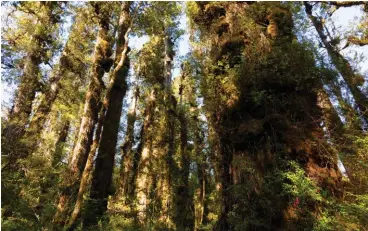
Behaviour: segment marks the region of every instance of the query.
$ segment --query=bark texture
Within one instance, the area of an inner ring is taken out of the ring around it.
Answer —
[[[127,194],[131,185],[132,174],[134,173],[134,152],[132,149],[134,142],[134,127],[136,119],[136,113],[137,103],[139,95],[139,90],[138,85],[133,93],[133,97],[127,117],[127,129],[125,139],[121,147],[122,156],[121,161],[121,167],[119,180],[118,187],[117,198],[121,197],[124,195],[128,196]]]
[[[110,57],[112,53],[111,48],[111,37],[109,34],[109,27],[111,10],[107,3],[93,3],[94,10],[99,19],[98,23],[99,29],[96,43],[94,51],[94,58],[92,68],[91,81],[87,90],[83,114],[76,143],[72,153],[72,158],[70,162],[67,176],[65,177],[63,189],[59,200],[57,212],[53,221],[58,224],[64,224],[67,216],[65,212],[67,206],[70,202],[72,194],[77,191],[77,186],[84,170],[91,147],[95,125],[98,118],[98,111],[101,104],[101,98],[104,87],[104,84],[102,80],[103,75],[110,70],[112,62]]]
[[[20,78],[20,82],[15,97],[15,101],[9,116],[9,125],[2,129],[2,152],[7,155],[9,163],[7,165],[11,170],[15,168],[17,160],[26,158],[30,153],[27,147],[30,145],[27,142],[23,137],[26,131],[26,127],[29,123],[30,117],[32,113],[34,100],[36,96],[36,93],[42,91],[43,84],[41,82],[42,76],[39,65],[48,61],[48,51],[53,41],[50,39],[51,35],[49,34],[59,21],[56,18],[55,8],[57,7],[57,3],[51,2],[39,2],[38,5],[43,15],[37,19],[42,21],[35,31],[31,36],[32,45],[26,54],[24,62],[24,67],[22,76]],[[22,9],[23,5],[28,3],[21,3],[19,7]]]
[[[332,62],[343,78],[352,94],[356,104],[359,109],[361,113],[362,118],[367,125],[368,121],[368,98],[361,91],[358,87],[359,83],[358,76],[350,64],[339,52],[336,47],[333,46],[328,40],[323,28],[324,28],[322,21],[312,14],[312,10],[313,6],[308,2],[304,2],[306,12],[317,32],[322,42],[330,57]]]
[[[149,190],[152,184],[152,180],[150,175],[150,171],[152,163],[152,150],[153,134],[152,127],[154,122],[156,105],[157,89],[153,89],[148,97],[144,114],[144,119],[143,126],[141,130],[141,141],[137,150],[137,152],[140,156],[137,169],[136,196],[138,202],[137,207],[137,212],[138,220],[140,224],[145,224],[146,218],[147,218],[146,214],[149,203],[148,199],[149,197]]]
[[[96,160],[95,170],[92,177],[92,184],[90,194],[90,200],[87,206],[88,210],[88,214],[84,218],[84,225],[87,227],[97,224],[99,218],[104,214],[107,209],[107,202],[108,196],[112,193],[110,189],[112,181],[115,153],[117,142],[119,125],[121,116],[123,99],[125,95],[127,87],[126,79],[130,64],[128,56],[129,49],[128,44],[128,37],[131,25],[130,10],[130,2],[122,2],[121,9],[118,32],[118,36],[114,69],[112,73],[104,104],[106,111],[106,117],[103,123],[103,128],[98,153]]]

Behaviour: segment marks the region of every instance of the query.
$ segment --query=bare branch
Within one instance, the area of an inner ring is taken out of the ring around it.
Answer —
[[[367,4],[363,1],[328,1],[327,3],[330,5],[336,6],[337,8],[344,7],[349,7],[358,5],[362,5]]]

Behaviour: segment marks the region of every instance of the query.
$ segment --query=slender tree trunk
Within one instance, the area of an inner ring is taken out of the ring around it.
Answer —
[[[31,121],[30,120],[29,126],[26,130],[24,137],[28,140],[27,145],[27,150],[25,150],[25,156],[28,156],[36,150],[40,137],[42,133],[43,127],[51,110],[53,104],[56,99],[60,89],[61,85],[61,79],[65,74],[67,70],[65,66],[61,66],[56,72],[54,76],[50,80],[49,84],[46,89],[39,105],[35,111]],[[65,60],[70,54],[68,53],[69,49],[65,49],[62,56],[59,60]],[[59,62],[62,63],[62,61]]]
[[[53,185],[52,183],[55,178],[57,178],[57,174],[53,173],[49,173],[45,176],[42,176],[43,179],[40,179],[40,194],[38,204],[35,209],[41,218],[45,214],[41,214],[44,212],[43,210],[46,204],[50,198],[49,197],[49,192]],[[50,156],[52,156],[52,160],[51,167],[56,168],[58,163],[60,163],[61,158],[63,154],[63,149],[65,145],[69,131],[70,126],[70,122],[68,119],[61,128],[58,134],[57,139],[55,145],[55,149],[54,153],[49,153]]]
[[[107,93],[105,105],[106,109],[106,118],[103,124],[103,129],[97,158],[96,159],[96,164],[92,179],[92,184],[90,194],[90,203],[88,205],[89,214],[84,217],[84,225],[87,227],[96,224],[98,220],[105,212],[107,208],[107,200],[110,193],[111,195],[110,189],[113,171],[116,146],[117,142],[123,99],[125,95],[127,87],[126,80],[129,68],[129,61],[128,54],[129,50],[128,43],[128,35],[130,30],[131,22],[130,14],[129,10],[130,6],[130,2],[123,2],[121,8],[121,13],[119,23],[117,50],[115,61],[115,66],[110,80],[110,84]]]
[[[346,136],[346,131],[342,122],[339,116],[333,106],[327,94],[322,87],[318,95],[318,105],[321,109],[323,114],[323,121],[326,128],[327,133],[332,142],[335,146],[339,153],[353,153],[356,151],[351,147],[352,142],[350,138]],[[351,177],[348,171],[346,173],[350,180]],[[341,156],[338,158],[342,161],[340,158]]]
[[[333,93],[336,97],[339,104],[342,110],[344,116],[346,120],[346,124],[352,129],[356,131],[361,131],[361,123],[359,117],[359,113],[343,98],[341,90],[341,87],[339,86],[335,83],[329,83],[329,85]]]
[[[203,224],[203,225],[207,224],[208,208],[207,202],[206,199],[208,184],[208,182],[206,170],[206,164],[202,163],[201,163],[199,164],[198,165],[198,169],[199,189],[199,197],[200,209],[199,214],[197,227]]]
[[[318,104],[321,109],[322,109],[323,113],[323,121],[329,135],[333,140],[333,142],[338,144],[343,137],[344,131],[343,124],[341,120],[333,106],[326,92],[322,89],[318,94]]]
[[[175,163],[173,160],[173,156],[175,152],[175,120],[174,116],[176,112],[176,101],[173,95],[172,96],[171,82],[174,52],[173,49],[173,43],[169,35],[167,33],[164,38],[164,80],[165,93],[166,113],[165,117],[167,130],[166,133],[167,153],[165,157],[166,165],[163,169],[163,177],[161,191],[161,203],[162,207],[160,213],[161,214],[160,219],[163,222],[169,227],[172,222],[172,217],[171,210],[173,199],[172,195],[173,191],[172,184],[173,186],[173,178],[177,173],[177,168]]]
[[[68,230],[74,230],[76,227],[76,222],[80,214],[84,199],[83,200],[88,184],[88,182],[90,178],[90,174],[93,168],[93,164],[95,155],[99,144],[101,135],[103,122],[105,119],[105,115],[106,109],[102,106],[100,113],[100,114],[97,125],[96,134],[93,142],[92,147],[88,156],[87,162],[84,169],[81,179],[76,201],[73,212],[72,213],[68,222]]]
[[[175,222],[177,230],[186,230],[186,227],[193,231],[194,225],[194,219],[192,207],[193,207],[193,199],[191,194],[190,196],[189,181],[189,177],[190,159],[188,151],[188,133],[187,120],[183,110],[182,110],[179,116],[180,124],[180,146],[181,164],[181,168],[179,172],[179,176],[180,180],[179,184],[176,188],[176,207]]]
[[[70,120],[67,120],[63,126],[60,132],[57,140],[55,146],[56,146],[54,156],[53,154],[52,162],[52,166],[54,167],[59,163],[60,163],[63,153],[63,150],[69,133],[70,125]]]
[[[195,229],[196,230],[203,224],[207,224],[208,206],[207,207],[206,197],[208,189],[208,182],[206,170],[207,168],[206,160],[206,155],[203,151],[204,145],[203,146],[204,139],[203,141],[204,134],[202,134],[201,128],[199,125],[199,120],[197,116],[194,118],[196,125],[196,130],[194,140],[194,154],[200,159],[197,162],[197,175],[199,183],[199,191],[198,200],[199,206],[197,206],[196,214],[196,218]]]
[[[190,156],[188,150],[188,121],[186,117],[186,112],[184,109],[183,96],[185,87],[183,83],[185,79],[185,74],[183,69],[180,81],[181,81],[179,91],[179,103],[180,109],[179,113],[180,131],[180,145],[181,167],[178,173],[179,182],[175,189],[176,193],[175,197],[176,211],[174,218],[175,218],[176,230],[184,230],[188,229],[193,230],[194,226],[194,222],[193,195],[190,195],[189,181],[190,163]]]
[[[107,3],[94,3],[94,9],[99,18],[99,29],[94,54],[94,59],[92,67],[92,72],[91,81],[87,91],[83,115],[76,144],[72,154],[72,158],[69,165],[68,173],[64,181],[64,187],[59,200],[57,212],[54,219],[54,222],[60,224],[64,223],[66,207],[71,198],[70,197],[76,189],[76,187],[85,167],[92,142],[95,124],[96,124],[98,115],[98,110],[104,85],[102,79],[104,73],[108,71],[112,63],[110,57],[111,53],[111,45],[110,36],[108,36],[110,19],[110,14],[109,10],[104,9],[103,4]]]
[[[121,148],[122,153],[120,174],[118,186],[118,191],[116,195],[117,198],[127,194],[131,176],[133,173],[134,157],[133,155],[134,153],[132,149],[134,141],[134,127],[136,119],[136,112],[137,102],[139,95],[139,90],[138,85],[135,90],[127,118],[127,130],[124,142]]]
[[[350,90],[352,94],[356,104],[360,111],[362,115],[362,117],[366,124],[368,123],[368,98],[361,91],[358,87],[357,80],[356,81],[357,76],[355,72],[348,61],[337,51],[336,47],[332,46],[328,40],[324,32],[323,26],[323,22],[312,14],[312,8],[314,7],[307,2],[304,2],[305,8],[306,8],[306,12],[308,16],[312,22],[317,32],[329,55],[333,64],[340,73]]]

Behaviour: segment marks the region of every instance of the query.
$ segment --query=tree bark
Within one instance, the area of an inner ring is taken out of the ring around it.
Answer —
[[[117,50],[115,60],[115,64],[110,81],[109,87],[106,96],[106,101],[104,102],[106,110],[106,118],[103,124],[103,129],[100,144],[98,151],[98,155],[96,159],[96,164],[92,179],[92,184],[90,194],[90,203],[88,205],[89,214],[84,217],[84,223],[85,227],[93,226],[97,223],[99,218],[104,214],[107,208],[107,200],[109,195],[111,194],[110,189],[113,171],[116,146],[117,142],[119,125],[121,116],[123,99],[125,95],[127,87],[126,79],[130,64],[128,56],[129,49],[128,44],[128,35],[131,27],[130,8],[130,2],[123,2],[121,6],[121,13],[119,23]]]
[[[52,162],[52,166],[54,167],[59,163],[60,163],[62,155],[63,155],[63,149],[69,133],[70,125],[70,120],[67,120],[63,126],[60,132],[57,140],[55,146],[56,146],[54,156],[53,154]]]
[[[77,184],[80,179],[87,161],[88,156],[91,147],[95,125],[97,121],[99,107],[104,86],[102,79],[103,75],[110,69],[112,63],[110,57],[111,53],[111,39],[109,35],[110,11],[106,6],[105,3],[93,3],[94,10],[99,19],[99,29],[95,46],[91,80],[86,95],[84,110],[76,143],[72,153],[72,158],[69,164],[68,172],[64,180],[64,189],[63,189],[60,197],[56,214],[53,221],[58,224],[63,224],[65,220],[65,210],[68,203],[70,202],[71,196],[76,189]]]
[[[362,118],[367,125],[368,121],[368,98],[361,91],[358,87],[356,79],[357,77],[355,72],[349,63],[337,50],[327,39],[327,37],[324,32],[323,25],[322,21],[316,17],[312,15],[312,10],[313,6],[308,2],[304,2],[306,12],[317,32],[331,59],[332,62],[336,68],[340,73],[344,80],[347,84],[352,94],[356,104],[359,109],[361,113]]]
[[[151,164],[152,152],[152,148],[153,136],[151,128],[153,124],[154,120],[156,104],[157,90],[153,89],[150,94],[150,95],[146,104],[146,108],[144,114],[145,116],[141,133],[141,141],[138,148],[137,152],[140,156],[139,161],[137,172],[136,193],[136,197],[138,202],[137,207],[137,217],[140,224],[144,224],[146,219],[146,212],[148,204],[149,191],[151,183],[152,183],[149,175]]]
[[[76,59],[73,57],[73,53],[80,41],[76,41],[75,39],[80,33],[77,26],[81,23],[79,17],[72,27],[73,28],[70,35],[65,47],[59,60],[59,65],[53,75],[50,79],[47,87],[43,92],[43,96],[39,105],[35,110],[34,114],[25,133],[24,138],[28,140],[27,145],[27,149],[25,155],[26,156],[30,155],[36,149],[40,139],[42,132],[41,132],[54,103],[57,97],[62,84],[62,80],[68,72],[73,72],[76,76],[84,74],[83,68],[86,67],[82,60]]]
[[[41,81],[41,73],[39,65],[46,61],[48,56],[49,46],[52,41],[48,38],[50,30],[58,21],[54,21],[55,14],[54,10],[55,6],[53,2],[41,2],[37,4],[42,12],[42,17],[37,17],[41,24],[36,30],[34,30],[35,33],[31,36],[32,46],[27,52],[24,64],[23,74],[22,75],[16,92],[14,104],[9,116],[9,123],[6,127],[2,129],[2,152],[8,156],[9,165],[9,169],[14,169],[17,160],[27,157],[28,153],[27,144],[22,138],[26,131],[32,111],[33,102],[38,91],[41,91],[42,87]]]
[[[176,115],[176,100],[172,93],[172,88],[171,84],[173,61],[174,53],[173,46],[173,42],[170,36],[166,30],[164,36],[164,76],[165,102],[166,112],[165,116],[166,126],[166,135],[165,139],[166,145],[166,157],[165,155],[166,165],[163,169],[163,175],[161,191],[161,204],[160,219],[168,228],[173,220],[171,208],[173,205],[173,195],[172,197],[173,190],[172,186],[174,178],[173,178],[178,172],[177,166],[173,159],[173,156],[175,152],[175,119],[174,115]]]
[[[138,86],[136,86],[130,108],[128,112],[127,119],[127,129],[125,138],[124,142],[121,147],[122,156],[121,159],[121,167],[119,180],[118,187],[118,191],[115,197],[119,198],[127,194],[131,178],[133,173],[134,157],[134,153],[132,149],[134,141],[134,127],[136,119],[136,112],[137,102],[139,95],[139,90]]]
[[[175,200],[176,206],[175,222],[177,230],[186,230],[186,227],[193,231],[194,225],[194,219],[192,207],[193,207],[193,198],[191,198],[189,186],[190,161],[190,157],[188,151],[188,134],[187,119],[183,111],[181,111],[179,116],[180,126],[180,148],[181,164],[181,168],[179,171],[179,183],[175,190],[176,190]]]
[[[88,185],[88,182],[90,178],[90,174],[93,168],[93,164],[95,155],[99,144],[101,135],[103,122],[105,119],[105,115],[106,109],[102,106],[100,113],[99,119],[98,120],[95,138],[93,142],[92,147],[88,156],[87,162],[84,169],[81,179],[78,192],[76,201],[73,212],[72,213],[68,222],[68,230],[73,230],[75,229],[77,224],[76,222],[80,214],[84,199],[84,195]]]
[[[343,114],[346,120],[346,125],[353,130],[360,131],[362,126],[359,117],[359,113],[343,98],[341,90],[341,87],[339,86],[335,83],[330,83],[328,84],[332,92],[336,97]]]
[[[185,73],[183,69],[182,74],[180,79],[179,98],[179,104],[180,108],[179,111],[180,133],[180,146],[181,168],[179,169],[177,178],[179,178],[179,182],[175,189],[175,202],[176,210],[174,218],[177,230],[184,230],[188,229],[193,230],[194,226],[194,213],[193,195],[190,195],[189,181],[190,165],[190,156],[188,150],[188,121],[183,101]],[[172,177],[176,177],[175,175]]]

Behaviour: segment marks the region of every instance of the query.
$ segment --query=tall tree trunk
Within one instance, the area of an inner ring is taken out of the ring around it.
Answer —
[[[341,140],[344,133],[344,126],[341,120],[333,106],[325,90],[322,89],[318,94],[318,106],[322,109],[323,115],[323,121],[329,135],[332,139],[334,143],[341,143],[340,139]]]
[[[330,57],[332,62],[336,68],[340,73],[346,83],[352,94],[356,104],[360,111],[362,115],[362,119],[364,120],[367,125],[368,121],[368,99],[366,95],[364,95],[358,87],[358,83],[357,78],[358,77],[348,61],[338,52],[337,48],[332,45],[327,39],[327,37],[324,32],[323,26],[323,22],[312,14],[312,10],[313,6],[308,2],[304,2],[306,12],[308,16],[312,22],[320,38]]]
[[[96,133],[95,137],[93,141],[92,147],[88,156],[87,162],[84,169],[80,182],[79,188],[75,205],[74,204],[74,209],[69,219],[68,224],[68,230],[73,230],[75,229],[77,224],[76,222],[80,214],[81,209],[83,204],[84,198],[85,193],[88,185],[88,182],[90,178],[90,174],[93,168],[93,164],[95,155],[99,144],[101,135],[103,122],[105,119],[105,114],[106,110],[105,107],[101,107],[100,114],[97,125]]]
[[[25,150],[25,156],[27,156],[34,152],[36,149],[42,133],[43,127],[51,110],[52,106],[56,99],[60,89],[61,85],[61,81],[60,81],[67,71],[67,67],[62,64],[67,57],[71,55],[69,50],[67,46],[60,59],[60,63],[61,65],[54,75],[50,79],[50,81],[45,91],[44,92],[43,96],[39,105],[36,109],[34,114],[24,135],[24,138],[28,139],[27,144],[27,150]]]
[[[192,195],[190,195],[189,181],[190,165],[190,156],[188,150],[188,121],[186,116],[186,112],[184,108],[183,97],[185,87],[183,83],[185,79],[185,74],[183,69],[182,74],[180,79],[179,96],[179,106],[180,138],[180,147],[181,167],[179,170],[177,177],[179,180],[178,184],[175,189],[175,204],[176,210],[174,216],[177,231],[178,230],[184,230],[188,229],[193,230],[194,226],[194,217],[193,200]]]
[[[28,51],[25,59],[23,73],[16,93],[14,105],[9,116],[9,125],[2,129],[2,152],[8,156],[9,164],[6,165],[12,168],[16,161],[26,157],[28,152],[26,143],[24,143],[22,138],[26,130],[26,126],[29,122],[30,116],[32,112],[32,108],[36,93],[42,89],[41,78],[41,73],[39,65],[46,61],[48,56],[49,46],[51,42],[48,37],[48,27],[52,28],[56,22],[54,12],[55,4],[52,2],[40,2],[39,6],[42,11],[42,16],[38,18],[41,24],[37,28],[31,38],[32,45],[30,50]]]
[[[94,53],[94,57],[92,69],[91,81],[87,91],[83,115],[78,135],[78,138],[72,153],[72,158],[69,164],[68,173],[64,180],[64,188],[61,194],[58,204],[57,212],[54,219],[54,223],[63,224],[66,217],[64,213],[67,205],[70,201],[70,197],[76,189],[76,187],[85,167],[92,142],[94,130],[98,115],[98,109],[100,104],[102,92],[104,85],[102,80],[103,74],[110,69],[112,63],[110,58],[111,52],[111,40],[109,35],[110,9],[107,9],[105,3],[93,3],[95,12],[99,19],[99,28]]]
[[[137,204],[137,217],[139,222],[143,225],[146,220],[146,215],[148,204],[149,191],[151,183],[149,174],[151,166],[152,150],[153,134],[151,128],[153,124],[156,105],[157,89],[153,89],[149,95],[144,114],[144,119],[143,126],[141,132],[141,141],[137,150],[138,155],[140,155],[137,172],[136,192]]]
[[[172,177],[177,174],[177,168],[173,158],[175,151],[175,120],[174,116],[176,113],[176,100],[172,94],[172,88],[171,84],[173,61],[174,53],[173,46],[173,42],[170,36],[167,31],[165,31],[164,44],[164,77],[165,101],[166,113],[165,117],[166,125],[166,137],[165,141],[167,146],[166,149],[166,156],[164,157],[166,161],[166,165],[163,169],[163,175],[161,191],[161,203],[160,220],[165,223],[168,228],[172,222],[172,218],[171,209],[173,200],[172,191],[173,180],[176,179]]]
[[[190,157],[188,151],[188,134],[187,119],[185,115],[183,110],[179,114],[180,128],[180,146],[181,166],[178,177],[180,178],[179,183],[175,190],[176,191],[175,200],[176,207],[175,222],[177,230],[186,230],[187,227],[192,231],[194,227],[193,204],[193,198],[191,198],[189,184],[189,179]]]
[[[54,172],[50,172],[52,173],[47,173],[47,175],[43,175],[41,179],[40,180],[40,192],[38,204],[36,207],[36,211],[39,215],[41,217],[45,215],[41,213],[45,212],[43,210],[46,204],[50,198],[49,197],[49,193],[50,189],[54,186],[52,182],[58,177],[56,173]],[[55,149],[53,153],[48,153],[52,158],[52,160],[51,167],[56,168],[57,168],[57,164],[59,164],[62,156],[63,155],[63,151],[67,138],[69,131],[70,125],[70,121],[68,120],[64,122],[63,126],[61,126],[59,133],[58,131],[57,139],[55,143]]]
[[[199,205],[200,203],[197,220],[196,226],[197,230],[200,225],[206,225],[208,221],[207,218],[209,212],[208,209],[207,198],[206,200],[207,194],[208,182],[206,170],[206,164],[204,163],[199,163],[198,166],[198,170],[199,190]]]
[[[328,135],[332,142],[335,146],[339,153],[353,153],[355,152],[351,145],[352,141],[349,136],[346,136],[346,130],[338,114],[332,104],[329,97],[324,89],[322,87],[318,94],[318,106],[321,108],[323,116],[322,118]],[[350,180],[349,172],[342,172],[342,174],[346,174]],[[341,160],[339,156],[340,162]]]
[[[220,184],[221,201],[220,216],[215,229],[220,231],[221,230],[230,230],[229,222],[228,219],[228,215],[232,206],[231,201],[230,187],[232,183],[231,172],[230,172],[232,160],[233,156],[232,151],[227,143],[223,137],[220,141],[221,148],[220,165],[219,171],[220,179],[219,186]]]
[[[70,125],[70,120],[67,120],[64,124],[58,136],[58,138],[55,145],[55,152],[52,157],[52,166],[54,167],[59,163],[60,163],[63,153],[63,150],[69,133]]]
[[[118,185],[118,191],[115,197],[120,198],[128,192],[128,189],[133,172],[134,158],[134,153],[132,149],[134,141],[134,127],[136,119],[136,114],[137,102],[139,95],[139,90],[138,86],[136,86],[130,108],[128,112],[127,119],[127,129],[124,142],[121,147],[122,156],[121,159],[121,167],[119,180]]]
[[[115,153],[118,135],[123,99],[125,95],[127,86],[126,81],[130,63],[128,56],[129,49],[128,44],[128,36],[131,24],[130,11],[130,2],[123,2],[121,6],[121,13],[119,23],[117,49],[114,69],[110,80],[110,84],[107,92],[105,104],[106,112],[106,118],[103,124],[103,129],[100,144],[98,151],[98,155],[96,159],[96,164],[92,179],[92,184],[90,194],[91,203],[88,204],[89,214],[84,217],[84,223],[86,227],[91,226],[97,223],[99,218],[104,214],[107,209],[107,201],[109,194],[111,194],[110,190],[114,165]]]
[[[196,129],[194,137],[194,156],[198,157],[197,164],[197,175],[199,183],[199,188],[197,189],[198,201],[198,205],[194,208],[196,208],[195,215],[195,230],[197,230],[203,223],[203,225],[207,224],[208,207],[206,199],[208,189],[207,165],[207,155],[203,152],[204,146],[204,135],[202,129],[199,125],[199,120],[198,116],[196,116],[193,118],[196,124],[195,129]]]
[[[32,153],[36,148],[39,142],[41,133],[40,131],[42,130],[47,118],[56,99],[58,97],[59,91],[65,81],[70,81],[74,78],[86,75],[86,60],[83,58],[79,58],[78,55],[82,55],[87,53],[89,49],[84,46],[80,46],[83,38],[79,35],[87,24],[85,14],[77,15],[77,16],[71,27],[71,31],[66,44],[59,60],[59,65],[57,65],[52,73],[48,84],[43,91],[40,102],[34,113],[24,136],[27,141],[27,145],[26,156]],[[87,40],[83,40],[85,42],[90,42]]]
[[[336,97],[343,114],[346,120],[346,123],[350,129],[357,131],[361,131],[361,123],[359,117],[359,113],[344,99],[342,95],[341,88],[337,83],[328,83],[329,87],[330,87],[332,92]]]

